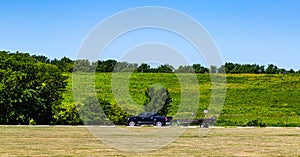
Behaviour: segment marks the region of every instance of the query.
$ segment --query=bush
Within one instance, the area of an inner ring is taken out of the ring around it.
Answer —
[[[247,122],[247,126],[257,126],[264,127],[267,125],[265,123],[256,119],[255,120],[251,120]]]
[[[30,119],[29,121],[29,125],[36,125],[36,123],[34,119]]]
[[[129,116],[129,114],[123,110],[120,106],[116,104],[112,104],[109,102],[105,100],[101,99],[97,99],[93,97],[88,97],[83,103],[78,105],[78,109],[80,116],[80,117],[84,124],[93,125],[109,124],[108,125],[112,124],[123,125],[127,123],[127,119]]]

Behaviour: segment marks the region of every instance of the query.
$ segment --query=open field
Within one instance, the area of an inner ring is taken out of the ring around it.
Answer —
[[[122,151],[109,147],[98,140],[84,127],[68,126],[0,126],[0,156],[300,156],[300,128],[215,128],[211,130],[209,134],[203,137],[198,137],[199,128],[188,128],[185,133],[178,138],[172,143],[158,150],[147,152],[130,152]],[[164,131],[174,128],[158,128],[146,127],[139,130],[144,131],[154,129],[161,129]],[[123,127],[123,129],[137,129]]]

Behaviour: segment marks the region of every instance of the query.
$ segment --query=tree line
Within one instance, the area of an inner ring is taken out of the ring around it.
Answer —
[[[241,74],[246,74],[244,73],[253,74],[287,74],[300,73],[300,70],[296,71],[292,69],[287,70],[283,68],[280,68],[273,64],[270,64],[267,66],[255,64],[243,64],[227,62],[223,65],[219,67],[213,65],[209,67],[206,67],[200,64],[186,65],[181,65],[177,67],[179,68],[174,68],[174,66],[167,64],[161,65],[156,68],[152,68],[149,64],[145,63],[138,65],[137,63],[119,62],[109,59],[110,60],[93,62],[92,63],[87,60],[78,60],[71,62],[75,65],[72,70],[68,69],[68,71],[79,72],[77,71],[84,72],[127,72],[150,73],[174,73],[172,72],[181,73],[218,73]],[[69,66],[63,66],[66,67],[71,67]]]
[[[213,65],[209,67],[206,67],[200,64],[186,65],[181,65],[177,68],[174,68],[174,66],[167,64],[161,65],[156,68],[152,68],[149,64],[145,63],[139,64],[135,63],[121,62],[115,61],[117,60],[109,59],[104,61],[100,61],[100,60],[92,62],[86,59],[73,60],[67,57],[64,57],[60,59],[55,59],[51,60],[45,56],[41,55],[31,55],[37,62],[45,63],[49,63],[56,66],[63,72],[129,72],[152,73],[170,73],[174,72],[181,73],[218,73],[241,74],[247,73],[252,74],[287,74],[300,73],[300,70],[297,71],[293,69],[288,69],[280,68],[273,64],[270,64],[267,66],[255,64],[243,64],[227,62],[223,65],[219,67]]]

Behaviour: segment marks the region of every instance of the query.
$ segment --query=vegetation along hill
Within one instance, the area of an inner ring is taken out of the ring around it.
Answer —
[[[254,64],[240,64],[226,63],[221,67],[212,66],[207,68],[199,64],[195,64],[190,66],[181,66],[176,69],[168,64],[162,65],[156,68],[152,68],[146,64],[137,65],[133,63],[119,62],[114,60],[100,61],[91,63],[87,60],[78,60],[74,61],[66,57],[59,60],[57,59],[51,60],[44,56],[30,55],[26,53],[13,53],[0,51],[0,124],[82,124],[82,119],[90,124],[97,124],[102,117],[96,115],[92,112],[87,114],[83,117],[79,116],[78,112],[82,111],[88,106],[85,104],[92,104],[89,99],[78,101],[74,99],[72,89],[78,87],[72,87],[72,78],[73,72],[79,72],[77,76],[82,83],[95,77],[95,90],[100,106],[95,104],[95,108],[102,108],[105,113],[109,115],[108,118],[117,124],[124,124],[129,114],[119,106],[128,105],[130,110],[138,110],[147,100],[145,93],[150,86],[154,84],[161,84],[167,89],[172,99],[168,115],[176,116],[174,118],[180,119],[180,115],[176,115],[181,99],[181,87],[175,72],[179,75],[187,78],[192,75],[192,71],[196,72],[199,86],[197,87],[187,84],[188,88],[199,88],[200,94],[198,109],[194,116],[196,119],[204,117],[203,110],[207,109],[210,103],[212,90],[211,75],[217,75],[221,77],[227,77],[225,102],[220,117],[218,118],[217,125],[226,126],[238,125],[239,126],[300,126],[300,71],[280,69],[276,65],[271,64],[266,67]],[[134,71],[130,76],[129,85],[129,93],[135,105],[127,104],[127,101],[122,102],[116,101],[112,91],[111,79],[113,72],[129,72]],[[119,68],[114,68],[117,64]]]
[[[300,79],[299,74],[288,75],[278,74],[226,74],[227,82],[227,89],[225,101],[221,115],[217,121],[217,125],[228,126],[234,125],[243,126],[300,126]],[[138,105],[142,105],[146,98],[145,93],[146,89],[153,83],[160,83],[168,89],[172,98],[172,108],[169,114],[172,115],[176,114],[176,109],[180,102],[180,86],[177,77],[171,73],[133,73],[131,76],[129,88],[131,97]],[[194,118],[202,118],[204,115],[202,110],[207,109],[210,102],[211,90],[210,74],[197,74],[199,84],[200,96],[198,111]],[[100,99],[109,101],[112,105],[116,103],[111,88],[111,81],[112,73],[97,73],[95,77],[96,79],[96,85],[97,97]],[[71,82],[71,74],[64,74],[69,77],[68,82],[67,91],[64,95],[64,100],[62,104],[65,106],[72,106],[73,102]],[[94,77],[94,74],[83,73],[81,78]],[[185,76],[190,74],[181,74]]]

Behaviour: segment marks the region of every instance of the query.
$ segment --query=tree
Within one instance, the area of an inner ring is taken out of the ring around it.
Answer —
[[[150,72],[150,65],[146,64],[147,63],[143,63],[139,66],[138,67],[136,70],[138,72],[140,72],[145,73]]]
[[[222,65],[222,66],[218,68],[218,73],[226,73],[225,66],[226,65]]]
[[[70,58],[66,57],[62,57],[64,58],[61,58],[60,63],[58,66],[63,72],[71,72],[73,71],[74,61],[73,62]]]
[[[210,71],[208,69],[203,66],[202,66],[199,64],[193,64],[192,66],[196,74],[197,73],[207,73]]]
[[[53,116],[55,113],[57,108],[60,104],[62,99],[62,93],[65,89],[66,83],[66,79],[61,73],[57,67],[48,63],[36,62],[36,59],[25,53],[17,53],[13,54],[7,53],[1,55],[0,66],[0,106],[1,110],[0,121],[1,124],[29,124],[29,121],[33,121],[37,124],[51,124],[53,121]]]
[[[125,62],[117,62],[114,67],[113,72],[132,72],[137,69],[138,64]]]
[[[235,74],[248,73],[257,74],[266,72],[264,70],[264,66],[260,66],[256,64],[239,64],[235,63],[235,64],[228,62],[227,63],[226,61],[225,66],[226,73],[231,73]]]
[[[94,125],[107,124],[111,124],[113,123],[118,125],[122,125],[126,124],[129,114],[123,110],[120,106],[116,104],[112,104],[105,100],[99,98],[89,97],[88,97],[82,103],[77,106],[80,116],[84,124]]]
[[[287,73],[286,69],[280,68],[282,69],[278,69],[278,73],[281,74],[286,74]]]
[[[157,72],[160,73],[172,73],[174,69],[174,67],[173,66],[168,64],[163,64],[165,65],[162,65],[157,68]]]
[[[104,118],[107,118],[104,112],[101,108],[101,106],[110,106],[109,102],[108,102],[104,100],[99,101],[95,98],[93,97],[89,97],[85,99],[83,103],[79,104],[77,107],[80,117],[85,125],[98,125],[103,124],[106,119]]]
[[[102,108],[105,113],[108,117],[114,124],[121,125],[125,125],[127,123],[127,119],[128,119],[130,115],[121,108],[120,105],[116,104],[114,104],[106,103],[105,105],[101,105]]]
[[[227,62],[229,63],[225,63],[225,69],[226,73],[232,73],[235,68],[235,65],[233,63]]]
[[[36,61],[37,62],[50,63],[50,58],[49,60],[46,56],[40,55],[34,55],[32,56]]]
[[[265,73],[265,66],[258,66],[258,73]]]
[[[91,64],[89,60],[76,60],[74,64],[74,66],[73,71],[78,72],[90,72],[91,70]]]
[[[183,65],[185,66],[181,65],[175,70],[175,72],[182,73],[193,73],[194,71],[193,67],[188,65]]]
[[[291,68],[288,72],[288,73],[293,74],[296,72],[292,69]]]
[[[117,61],[109,59],[110,60],[102,61],[98,61],[97,64],[96,68],[96,72],[113,72],[114,68],[117,63]]]
[[[59,60],[55,58],[54,60],[51,60],[51,64],[55,65],[63,72],[71,72],[73,71],[74,61],[73,62],[70,58],[66,57],[64,57]],[[77,65],[78,66],[78,62]],[[80,68],[76,68],[78,69]]]
[[[217,67],[213,65],[211,65],[210,68],[210,72],[212,73],[216,73],[217,71]]]
[[[170,95],[167,89],[163,87],[156,85],[149,87],[148,89],[145,93],[145,94],[147,98],[144,104],[145,110],[145,111],[152,112],[157,112],[162,115],[166,115],[169,113],[171,105],[172,100]]]
[[[269,64],[265,72],[268,74],[274,74],[278,73],[278,69],[277,66],[273,65],[274,64]]]
[[[73,103],[71,103],[64,106],[60,105],[58,109],[57,110],[56,114],[54,116],[54,122],[52,123],[56,124],[65,125],[65,124],[72,125],[82,125],[83,123],[77,109],[77,105]]]

